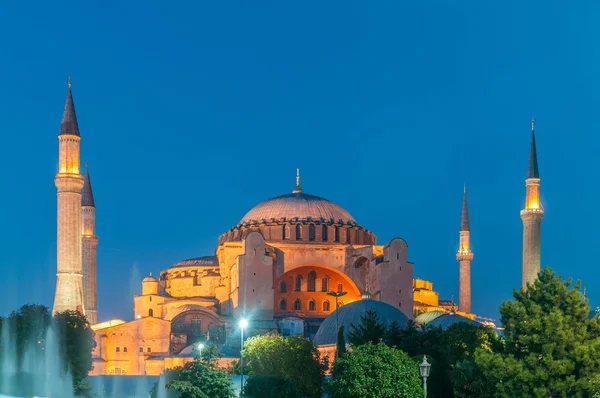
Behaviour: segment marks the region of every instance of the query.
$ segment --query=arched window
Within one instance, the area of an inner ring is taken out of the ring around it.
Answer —
[[[285,299],[281,299],[283,300],[280,300],[279,306],[280,310],[287,310],[287,303]]]
[[[279,287],[279,289],[281,293],[285,293],[287,290],[287,286],[285,281],[281,281]]]
[[[329,287],[328,285],[329,279],[327,277],[323,277],[322,280],[322,292],[327,292],[329,291]]]
[[[295,291],[301,291],[302,280],[302,276],[301,275],[297,275],[295,279]]]
[[[351,231],[350,229],[346,229],[346,243],[349,244],[351,243]]]
[[[310,292],[315,292],[316,290],[316,272],[314,271],[310,271],[308,274],[307,287],[307,291]]]
[[[309,227],[309,241],[315,241],[316,235],[316,229],[314,224],[310,224]]]
[[[334,241],[336,242],[340,242],[340,231],[338,226],[335,226],[334,234],[335,232]]]
[[[282,238],[283,240],[287,240],[290,239],[289,233],[290,234],[289,226],[288,224],[284,224],[282,227]]]
[[[309,311],[315,311],[316,309],[316,302],[314,300],[310,300],[309,303]]]
[[[340,282],[337,287],[338,293],[342,293],[343,291],[343,286]]]
[[[149,309],[148,315],[149,317],[153,317],[153,309]]]
[[[322,225],[322,241],[328,241],[328,230],[327,225]]]
[[[296,230],[296,240],[302,240],[302,228],[301,224],[296,224],[295,228]]]
[[[294,310],[298,311],[302,309],[301,302],[299,299],[297,299],[294,301],[293,308]]]
[[[323,302],[323,311],[327,312],[330,311],[330,302],[327,300]]]

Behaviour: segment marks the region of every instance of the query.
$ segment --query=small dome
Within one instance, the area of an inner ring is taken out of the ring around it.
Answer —
[[[142,282],[143,283],[151,282],[155,282],[158,283],[158,281],[155,277],[154,278],[150,272],[150,275],[144,278]]]
[[[344,333],[347,342],[348,340],[348,335],[353,325],[358,326],[361,322],[361,316],[365,316],[367,311],[371,310],[376,312],[381,323],[388,327],[395,320],[401,330],[407,327],[409,319],[405,314],[396,308],[386,303],[370,299],[363,299],[343,306],[339,308],[328,316],[320,326],[313,340],[314,344],[318,346],[323,345],[336,344],[337,338],[337,333],[336,320],[339,316],[339,327],[344,326]]]
[[[201,266],[219,266],[219,262],[217,256],[205,256],[185,260],[178,262],[170,267],[172,268],[180,267]]]
[[[419,315],[415,318],[415,323],[422,325],[430,323],[432,321],[440,316],[448,314],[446,313],[448,312],[440,311],[432,311],[430,312],[426,312]]]
[[[346,210],[334,203],[320,197],[296,191],[293,193],[279,196],[262,202],[249,211],[240,221],[238,225],[243,225],[259,223],[263,220],[268,220],[272,219],[279,220],[283,218],[291,221],[297,218],[300,222],[309,220],[357,225],[356,221]]]
[[[440,327],[444,330],[448,329],[451,326],[457,323],[462,322],[476,326],[485,327],[481,323],[459,315],[450,313],[447,313],[439,316],[427,323],[429,326],[436,327]]]

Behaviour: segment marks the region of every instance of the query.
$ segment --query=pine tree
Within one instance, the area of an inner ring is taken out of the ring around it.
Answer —
[[[351,345],[356,347],[370,342],[373,344],[377,344],[381,342],[385,339],[387,334],[386,328],[383,323],[380,322],[376,312],[372,310],[367,310],[366,315],[361,316],[361,321],[359,325],[351,324],[351,329],[348,334],[348,339]]]
[[[337,357],[341,357],[347,351],[346,348],[346,344],[344,334],[344,326],[340,326],[337,336],[337,348],[336,346],[337,352]]]

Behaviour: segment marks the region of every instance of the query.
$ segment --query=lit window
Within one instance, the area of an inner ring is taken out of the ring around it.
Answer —
[[[323,302],[323,311],[327,312],[330,311],[330,305],[329,300],[328,302],[327,300]]]
[[[108,374],[111,375],[127,375],[127,373],[124,369],[117,367],[113,368],[110,368]]]
[[[316,290],[316,272],[314,271],[310,271],[308,274],[307,287],[307,291],[310,292],[315,292]]]
[[[295,299],[293,306],[294,306],[294,310],[298,311],[301,310],[301,302],[298,298],[296,301]]]
[[[280,311],[281,310],[286,310],[287,308],[287,303],[285,299],[282,299],[279,304]]]

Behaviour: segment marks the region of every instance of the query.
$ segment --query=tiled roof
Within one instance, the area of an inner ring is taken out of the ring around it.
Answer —
[[[179,262],[170,267],[172,268],[180,267],[199,266],[219,266],[219,264],[217,256],[205,256],[184,260]]]

